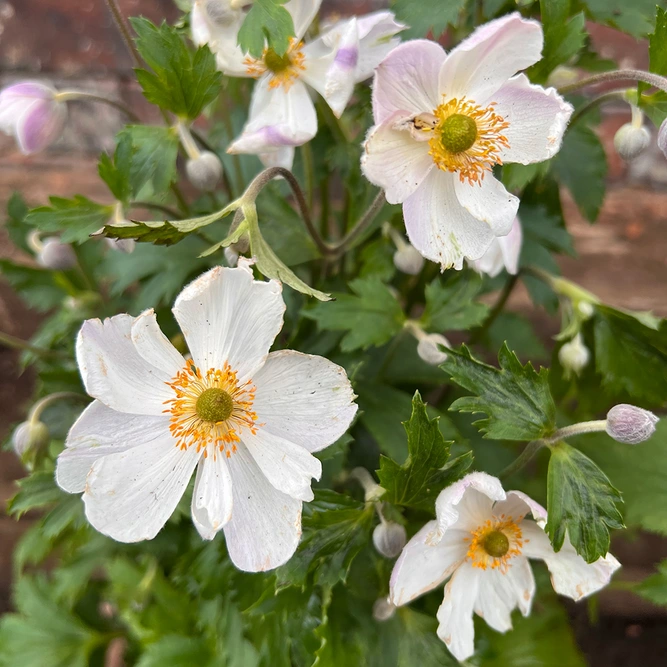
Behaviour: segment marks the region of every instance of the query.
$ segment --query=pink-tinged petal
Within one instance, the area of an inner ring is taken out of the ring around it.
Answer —
[[[433,168],[429,173],[417,190],[404,201],[403,208],[406,230],[411,243],[425,258],[440,264],[442,269],[453,267],[457,269],[462,268],[464,258],[477,259],[485,253],[495,238],[495,234],[488,224],[479,220],[466,211],[460,204],[455,191],[455,182],[459,176]]]
[[[20,150],[27,155],[43,151],[60,138],[67,118],[67,109],[65,104],[54,101],[42,100],[33,100],[26,107],[16,126],[16,137]]]
[[[87,406],[69,431],[65,444],[65,450],[58,456],[56,470],[56,480],[59,486],[69,493],[83,493],[87,475],[95,461],[108,455],[131,449],[141,443],[146,443],[161,439],[168,433],[169,420],[167,416],[152,417],[145,415],[132,415],[115,411],[96,400]]]
[[[507,492],[507,499],[496,503],[493,509],[493,515],[500,516],[510,517],[514,522],[519,523],[530,513],[536,521],[546,521],[547,515],[546,510],[538,503],[522,492],[513,490]]]
[[[408,131],[401,128],[401,122],[407,120],[401,112],[397,112],[380,125],[371,129],[364,145],[364,153],[361,160],[362,171],[368,180],[383,189],[388,202],[394,204],[403,202],[418,189],[435,166],[432,158],[429,154],[429,146],[427,142],[416,141]]]
[[[227,362],[238,375],[238,382],[247,381],[264,364],[271,345],[282,327],[285,308],[281,285],[275,281],[255,281],[251,269],[245,265],[237,268],[216,267],[198,278],[184,289],[176,300],[173,311],[187,342],[195,364],[204,372],[211,368],[222,369]]]
[[[437,532],[439,536],[444,535],[449,528],[454,528],[466,531],[472,531],[481,525],[491,516],[493,502],[505,500],[506,495],[499,480],[494,477],[483,472],[473,472],[443,490],[436,499]]]
[[[98,531],[120,542],[130,543],[154,538],[173,513],[188,485],[200,456],[196,447],[180,450],[167,430],[164,439],[141,444],[129,450],[107,456],[96,461],[89,472],[83,497],[87,519]]]
[[[347,431],[357,410],[354,392],[344,369],[325,358],[288,350],[269,353],[266,363],[253,378],[256,388],[253,410],[258,414],[257,422],[263,424],[262,430],[290,441],[310,452],[316,452],[335,442]]]
[[[517,12],[482,25],[449,54],[440,72],[439,81],[439,91],[449,98],[459,98],[464,96],[478,104],[489,102],[496,91],[515,74],[540,60],[543,44],[543,35],[541,26],[537,21],[523,19]]]
[[[294,24],[296,40],[300,40],[304,35],[313,21],[320,7],[322,0],[289,0],[284,6],[292,16]]]
[[[317,131],[317,119],[313,103],[303,82],[297,80],[286,92],[283,87],[269,88],[269,77],[264,77],[255,85],[249,119],[241,134],[227,149],[227,153],[242,153],[259,154],[273,151],[285,146],[297,146],[302,145],[314,137]]]
[[[236,452],[227,460],[233,481],[233,510],[231,520],[223,527],[228,551],[233,563],[241,570],[252,572],[271,570],[281,565],[291,558],[297,547],[301,533],[301,502],[275,489],[267,480],[243,444],[239,442]]]
[[[437,631],[438,636],[445,644],[457,660],[462,661],[472,656],[474,652],[474,634],[473,611],[474,604],[477,597],[483,571],[472,567],[467,561],[456,570],[445,588],[445,597],[437,613],[439,624]]]
[[[445,52],[437,43],[426,40],[415,40],[403,43],[394,49],[377,67],[373,85],[373,111],[375,123],[380,124],[398,111],[404,112],[404,116],[415,115],[426,112],[431,113],[442,102],[438,84],[438,74],[446,57]]]
[[[530,520],[524,520],[520,526],[524,543],[522,552],[525,556],[542,560],[546,563],[551,575],[551,582],[555,591],[574,600],[579,600],[600,590],[608,584],[613,574],[621,565],[613,555],[609,554],[589,565],[575,550],[567,536],[561,549],[558,553],[554,552],[548,537],[541,526]]]
[[[544,88],[531,84],[525,75],[521,74],[511,79],[496,92],[493,98],[496,103],[495,112],[504,118],[510,126],[503,132],[509,143],[509,148],[501,147],[500,156],[503,162],[527,164],[543,161],[554,156],[560,148],[563,136],[574,108],[560,96],[554,88]]]
[[[465,559],[468,546],[464,539],[468,534],[461,531],[451,530],[438,543],[428,539],[437,531],[437,521],[430,521],[406,544],[394,567],[390,582],[390,601],[397,606],[403,605],[433,589],[446,580],[461,564]]]
[[[667,159],[667,120],[664,120],[659,129],[657,140],[657,144]]]
[[[134,320],[131,330],[131,338],[135,348],[141,357],[147,362],[173,378],[185,365],[185,359],[174,347],[161,330],[157,322],[154,310],[150,309],[144,312]]]
[[[258,154],[259,159],[266,168],[273,167],[281,167],[291,170],[293,164],[295,153],[295,148],[291,146],[283,146],[272,151]]]
[[[357,82],[363,81],[372,76],[374,70],[390,52],[400,44],[400,38],[392,38],[408,26],[395,20],[394,13],[387,11],[378,11],[357,17],[357,23],[360,42],[356,78]]]
[[[487,173],[481,181],[472,185],[466,181],[462,181],[458,178],[454,178],[454,187],[458,201],[465,210],[475,218],[487,224],[495,236],[504,236],[510,232],[519,207],[519,198],[508,192],[500,181],[495,178],[491,173]]]
[[[191,512],[194,525],[202,538],[211,541],[215,536],[229,521],[232,515],[233,502],[232,481],[225,454],[209,446],[206,456],[200,459],[197,469],[191,506]]]
[[[103,321],[98,319],[85,321],[78,335],[76,349],[79,369],[88,394],[113,409],[124,413],[161,416],[165,407],[164,403],[173,397],[173,391],[165,384],[172,380],[173,376],[147,362],[139,353],[132,342],[131,332],[135,319],[128,315],[118,315]]]

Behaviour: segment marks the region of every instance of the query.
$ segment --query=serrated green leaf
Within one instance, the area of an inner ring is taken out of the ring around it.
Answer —
[[[238,43],[243,52],[257,58],[261,57],[265,47],[272,48],[280,57],[287,51],[290,37],[294,37],[295,31],[294,23],[290,13],[285,9],[284,5],[287,0],[255,0],[252,5],[238,33]]]
[[[171,667],[191,667],[195,665],[205,667],[217,664],[205,640],[200,637],[190,637],[179,635],[165,635],[147,647],[136,664],[136,667],[163,667],[167,665]]]
[[[12,243],[21,249],[27,252],[31,252],[30,248],[27,242],[28,236],[31,230],[26,223],[26,218],[29,211],[28,207],[22,195],[18,192],[13,192],[10,197],[7,203],[7,217],[5,221],[5,226]]]
[[[657,605],[667,606],[667,560],[663,560],[657,567],[658,571],[657,573],[645,579],[634,588],[634,591],[646,599]]]
[[[56,484],[53,472],[37,472],[18,481],[19,491],[9,500],[7,508],[9,513],[19,518],[28,511],[45,507],[53,504],[68,497]]]
[[[503,166],[502,173],[502,181],[506,188],[513,192],[520,192],[531,182],[536,179],[544,177],[549,173],[552,164],[550,160],[547,161],[526,165],[518,163],[512,163]]]
[[[135,70],[139,82],[147,99],[161,108],[169,110],[181,118],[193,121],[201,114],[205,107],[215,100],[220,93],[223,75],[217,70],[215,58],[207,45],[201,46],[194,52],[190,51],[178,31],[164,21],[159,27],[142,17],[135,17],[131,19],[132,26],[137,34],[136,43],[138,51],[153,71],[139,69]]]
[[[134,183],[131,177],[131,169],[133,158],[133,145],[130,137],[122,133],[118,135],[116,149],[113,158],[104,152],[100,157],[98,165],[98,172],[100,177],[106,184],[117,201],[127,203],[134,193]]]
[[[649,38],[649,68],[651,72],[664,76],[667,75],[667,9],[656,6],[655,28]]]
[[[327,490],[315,490],[315,500],[303,506],[303,536],[296,552],[289,562],[277,570],[277,588],[305,585],[309,574],[313,574],[314,583],[325,588],[331,588],[338,582],[345,581],[352,561],[368,542],[374,514],[373,505],[360,503],[346,496]]]
[[[45,206],[30,210],[26,220],[27,224],[35,227],[44,232],[52,232],[60,234],[60,240],[65,243],[82,243],[99,230],[109,221],[113,213],[113,206],[99,204],[80,195],[76,195],[71,199],[56,197],[50,197],[50,206]]]
[[[469,0],[438,0],[430,2],[422,2],[416,3],[412,0],[394,0],[392,8],[398,20],[409,26],[402,34],[403,39],[425,38],[430,33],[435,41],[439,38],[449,25],[455,26],[459,25],[459,18]]]
[[[376,277],[355,279],[348,284],[355,294],[335,294],[335,302],[327,304],[319,304],[304,313],[305,316],[316,321],[320,329],[346,332],[341,342],[341,350],[345,352],[383,345],[401,331],[405,318],[402,308],[389,288]]]
[[[483,412],[489,416],[485,419],[479,420],[473,423],[488,438],[527,441],[546,437],[555,431],[555,405],[549,389],[548,370],[542,367],[537,373],[530,362],[523,367],[515,354],[504,343],[498,354],[500,370],[475,359],[464,344],[459,350],[449,351],[447,360],[440,366],[451,376],[453,381],[468,390],[474,392],[475,396],[459,398],[450,406],[450,410],[474,413]]]
[[[639,319],[632,314],[619,311],[604,305],[600,305],[595,308],[594,330],[596,370],[602,375],[604,385],[613,391],[627,392],[631,397],[658,405],[662,404],[667,393],[667,325],[663,319],[657,329],[648,325],[645,317],[641,314]]]
[[[382,499],[392,504],[434,512],[435,498],[441,490],[455,481],[469,468],[472,462],[472,453],[468,452],[460,457],[450,461],[450,443],[445,441],[440,431],[438,419],[429,419],[421,396],[416,391],[412,403],[412,414],[410,420],[403,424],[407,435],[408,449],[408,459],[401,465],[387,457],[381,455],[378,475],[381,485],[386,491]]]
[[[482,288],[482,279],[477,273],[471,271],[458,275],[444,283],[441,278],[437,278],[425,287],[425,297],[426,303],[424,312],[420,320],[421,325],[425,330],[434,331],[448,331],[469,329],[482,323],[488,314],[489,308],[485,304],[474,301]]]
[[[52,309],[60,304],[66,295],[66,291],[59,285],[51,271],[17,264],[7,259],[0,259],[0,272],[5,280],[9,282],[21,296],[27,304],[39,311],[44,312]]]
[[[561,441],[552,448],[547,481],[547,501],[548,521],[545,527],[556,553],[562,548],[566,534],[576,551],[590,564],[609,552],[610,537],[609,529],[620,529],[624,527],[621,514],[615,504],[623,501],[621,495],[611,484],[604,472],[587,455]]]
[[[629,3],[625,0],[583,0],[583,4],[587,7],[589,15],[596,21],[600,23],[605,23],[637,38],[645,37],[651,31],[653,18],[655,14],[655,8],[658,0],[639,0]]]

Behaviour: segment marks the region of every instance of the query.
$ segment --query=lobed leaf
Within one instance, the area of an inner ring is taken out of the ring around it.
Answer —
[[[287,0],[255,0],[252,5],[238,33],[238,43],[242,50],[256,58],[261,58],[265,47],[271,48],[279,55],[283,55],[288,49],[290,37],[294,37],[295,31],[294,23],[291,15],[284,6]]]

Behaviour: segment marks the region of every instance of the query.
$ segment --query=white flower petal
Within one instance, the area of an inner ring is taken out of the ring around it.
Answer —
[[[147,362],[173,378],[186,365],[183,357],[174,347],[161,330],[157,322],[154,310],[150,309],[144,312],[133,321],[131,332],[131,338],[135,348],[141,357]]]
[[[431,590],[447,579],[465,558],[468,546],[464,539],[468,533],[451,529],[438,543],[431,540],[437,529],[437,521],[430,521],[406,544],[394,567],[390,582],[390,601],[397,606],[403,605]]]
[[[207,455],[201,458],[198,465],[191,506],[191,511],[194,525],[203,539],[210,540],[218,533],[231,518],[233,503],[232,481],[225,454],[215,450],[215,447],[208,447]]]
[[[466,181],[462,181],[458,178],[454,178],[454,188],[458,199],[462,207],[476,219],[486,223],[491,229],[495,236],[503,236],[508,234],[511,229],[519,207],[519,199],[507,191],[501,182],[488,172],[483,179],[473,186]]]
[[[532,569],[530,563],[526,557],[514,557],[511,562],[511,566],[505,576],[513,589],[517,600],[519,609],[524,617],[529,615],[536,587]]]
[[[445,588],[445,596],[437,614],[439,625],[437,631],[438,637],[443,640],[450,651],[460,662],[468,658],[474,654],[474,634],[473,609],[480,585],[480,575],[483,571],[474,569],[467,561],[456,570]]]
[[[312,478],[319,480],[322,470],[321,462],[304,448],[266,430],[260,426],[255,434],[246,431],[241,434],[243,442],[264,475],[276,489],[298,500],[309,501],[313,500],[313,493],[311,488]]]
[[[609,553],[604,557],[590,564],[577,554],[567,536],[560,551],[555,553],[544,530],[535,522],[525,519],[520,526],[524,539],[523,554],[530,558],[535,558],[544,560],[551,574],[551,580],[554,590],[560,594],[578,600],[598,591],[609,583],[612,575],[620,566],[618,560]]]
[[[522,492],[513,490],[507,492],[507,500],[495,503],[493,510],[494,515],[499,516],[504,515],[507,517],[511,517],[514,522],[519,523],[530,513],[536,521],[546,521],[547,517],[546,510],[538,503]]]
[[[513,588],[506,575],[496,569],[482,570],[479,576],[479,585],[474,607],[475,613],[485,620],[488,625],[495,630],[502,633],[506,632],[512,628],[511,613],[517,603]]]
[[[120,542],[130,543],[154,538],[172,514],[186,489],[200,455],[195,446],[182,451],[167,431],[164,440],[142,444],[130,450],[110,455],[96,461],[89,472],[83,497],[87,520],[100,532]]]
[[[488,102],[494,94],[509,78],[538,61],[541,57],[543,38],[541,25],[536,21],[524,19],[516,12],[485,24],[476,30],[449,54],[440,72],[439,81],[439,90],[450,98],[459,98],[463,96],[479,105]]]
[[[293,164],[295,153],[295,148],[291,146],[286,146],[275,149],[269,152],[259,153],[258,156],[263,165],[268,168],[276,166],[291,170]]]
[[[319,9],[322,0],[289,0],[284,6],[292,16],[295,30],[295,36],[297,40],[301,39],[313,21]]]
[[[59,486],[69,493],[83,493],[86,483],[86,478],[94,462],[102,457],[162,438],[168,433],[169,420],[167,416],[154,417],[145,415],[132,415],[115,411],[96,400],[87,406],[69,431],[65,445],[65,450],[58,456],[56,470],[56,480]]]
[[[381,10],[357,17],[357,25],[360,42],[359,47],[359,54],[356,73],[356,81],[361,82],[372,76],[373,72],[382,60],[395,48],[400,44],[400,39],[391,37],[404,29],[405,25],[395,20],[393,12]]]
[[[238,442],[237,450],[228,461],[233,483],[233,512],[231,520],[224,527],[227,548],[232,562],[241,570],[255,572],[273,569],[289,560],[296,550],[301,533],[301,502],[276,490],[267,480],[243,444]]]
[[[403,202],[418,189],[435,165],[429,153],[429,143],[416,141],[408,131],[397,128],[405,117],[402,112],[398,112],[379,125],[371,129],[365,142],[363,155],[361,161],[362,170],[367,179],[384,190],[388,202],[394,204]]]
[[[275,281],[254,281],[251,269],[244,265],[237,268],[217,267],[202,275],[184,289],[176,300],[173,311],[187,342],[195,364],[204,372],[211,368],[222,369],[226,361],[237,372],[239,382],[245,381],[264,363],[271,345],[282,327],[285,306],[281,293],[281,285]]]
[[[102,322],[98,319],[85,321],[79,333],[76,348],[78,365],[87,393],[117,411],[138,414],[161,416],[164,409],[164,402],[173,397],[173,392],[166,384],[173,376],[147,362],[137,351],[131,340],[131,330],[135,319],[128,315],[117,315]]]
[[[258,414],[257,422],[263,424],[261,430],[286,439],[311,452],[318,451],[333,443],[345,433],[356,413],[358,407],[354,402],[355,395],[344,369],[325,358],[288,350],[270,353],[265,364],[253,378],[256,388],[253,410]]]
[[[415,115],[426,112],[432,113],[441,102],[441,92],[438,87],[438,76],[441,66],[445,60],[445,52],[437,43],[427,40],[414,40],[399,45],[377,66],[373,87],[373,111],[375,123],[379,124],[398,111],[408,112],[404,115]]]
[[[554,88],[546,88],[531,84],[525,75],[521,74],[512,78],[495,93],[493,98],[496,103],[494,111],[501,116],[509,123],[509,127],[502,132],[509,142],[509,148],[501,147],[500,156],[503,162],[527,164],[543,161],[554,156],[560,148],[563,136],[574,108],[560,96]]]
[[[411,243],[425,258],[440,264],[442,269],[453,267],[457,269],[462,268],[464,258],[476,259],[482,256],[491,244],[495,236],[489,225],[475,218],[460,205],[455,189],[455,180],[459,176],[436,169],[432,169],[417,190],[404,201],[403,208],[406,230]]]

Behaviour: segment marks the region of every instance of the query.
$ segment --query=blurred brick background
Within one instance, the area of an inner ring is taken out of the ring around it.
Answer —
[[[667,315],[667,220],[667,162],[655,146],[629,167],[621,162],[613,150],[612,139],[617,128],[629,119],[627,105],[606,107],[601,131],[610,162],[609,188],[604,208],[595,226],[583,220],[570,200],[566,201],[567,224],[574,237],[579,259],[562,259],[563,273],[613,305]],[[138,110],[144,122],[159,121],[148,105],[144,105],[133,79],[130,60],[103,0],[0,0],[0,87],[20,78],[42,79],[119,99]],[[102,200],[108,196],[95,171],[100,150],[113,146],[113,137],[124,121],[118,111],[106,106],[76,103],[70,105],[70,120],[62,140],[47,153],[28,158],[19,154],[12,140],[0,134],[0,211],[13,191],[20,190],[32,206],[45,203],[48,194],[67,196],[79,193]],[[578,633],[593,665],[661,665],[667,650],[665,612],[620,592],[610,592],[602,597],[603,622],[596,628],[589,627],[584,606],[573,612]],[[4,437],[10,425],[22,417],[31,393],[30,373],[19,376],[14,352],[0,346],[0,434]],[[647,59],[646,44],[599,26],[590,26],[596,51],[625,67],[645,67]],[[643,577],[653,563],[667,556],[667,543],[648,536],[629,544],[615,546],[627,578]],[[36,327],[36,316],[25,308],[7,285],[0,280],[0,330],[26,339]],[[11,583],[11,551],[25,524],[0,515],[0,612],[7,608]],[[172,0],[119,0],[125,15],[142,14],[154,20],[173,19],[179,14]],[[13,494],[13,480],[22,475],[22,469],[12,454],[0,453],[0,502]],[[386,5],[382,0],[324,0],[323,13],[363,13]],[[511,308],[529,310],[528,297],[520,292],[511,300]],[[16,253],[0,230],[0,256],[12,256]],[[546,336],[554,332],[554,323],[544,319],[539,323]]]

